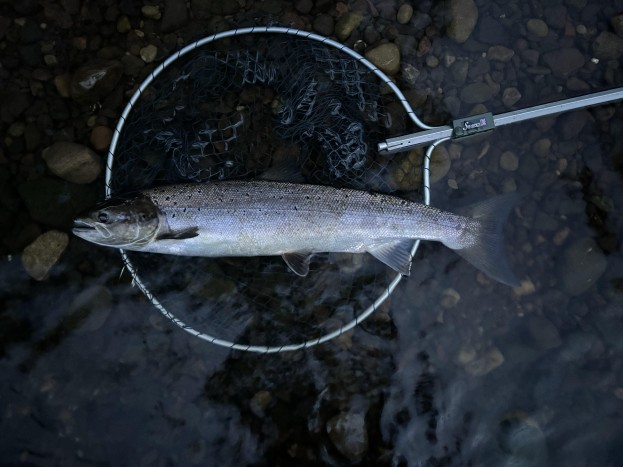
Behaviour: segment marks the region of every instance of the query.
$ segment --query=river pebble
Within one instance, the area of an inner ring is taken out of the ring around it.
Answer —
[[[123,15],[118,18],[116,25],[117,32],[121,34],[125,34],[131,30],[132,26],[130,20],[127,15]]]
[[[443,179],[448,173],[451,167],[451,163],[449,153],[444,145],[440,145],[435,148],[431,156],[430,167],[430,183],[433,184]]]
[[[145,18],[155,20],[159,20],[161,17],[160,7],[157,5],[145,5],[141,7],[141,12]]]
[[[340,41],[345,41],[355,29],[359,26],[363,19],[363,17],[360,13],[356,12],[349,12],[340,18],[335,25],[335,30],[334,32]]]
[[[543,350],[547,350],[558,347],[562,344],[559,332],[552,322],[543,316],[533,316],[528,319],[528,329],[537,346]]]
[[[617,35],[608,31],[602,31],[592,43],[592,49],[596,58],[604,60],[618,60],[623,53],[623,39]]]
[[[510,108],[514,106],[518,102],[521,100],[522,96],[519,90],[515,87],[509,87],[504,89],[502,96],[502,102],[506,108]]]
[[[580,51],[574,48],[563,48],[543,54],[543,62],[551,69],[554,74],[566,76],[580,69],[585,64],[585,57]]]
[[[80,67],[73,75],[70,84],[70,96],[79,103],[86,105],[92,104],[105,97],[115,88],[121,79],[123,68],[120,62],[111,60],[110,61],[96,60]]]
[[[529,33],[538,38],[543,38],[547,36],[549,32],[547,24],[543,20],[536,18],[528,20],[526,27]]]
[[[507,171],[516,171],[519,166],[519,159],[515,153],[511,151],[506,151],[501,154],[499,162],[501,168]]]
[[[318,33],[324,36],[329,36],[333,34],[334,26],[334,21],[333,17],[327,14],[319,14],[314,20],[313,25],[313,29]]]
[[[150,44],[140,49],[139,54],[142,60],[146,63],[152,63],[156,58],[158,51],[157,47],[152,44]]]
[[[335,416],[328,421],[326,426],[326,430],[334,446],[347,458],[354,463],[360,462],[368,451],[368,434],[365,419],[363,414],[344,412]]]
[[[380,69],[389,74],[396,74],[400,69],[400,52],[398,46],[393,43],[385,43],[366,52],[365,57]]]
[[[100,157],[93,151],[85,146],[71,142],[57,142],[43,151],[42,156],[51,172],[63,179],[73,183],[82,184],[90,183],[96,180],[100,173],[101,169],[101,164]]]
[[[405,3],[400,6],[397,13],[396,18],[399,24],[406,24],[411,20],[414,11],[412,5]]]
[[[504,363],[504,357],[498,348],[492,347],[483,354],[481,356],[470,359],[465,358],[465,355],[461,356],[460,359],[466,372],[473,376],[483,376],[489,373]]]
[[[549,156],[551,149],[551,140],[548,138],[541,138],[533,143],[532,149],[535,154],[541,158],[545,158]]]
[[[166,33],[171,32],[186,25],[189,20],[189,16],[187,4],[186,0],[165,0],[164,9],[161,24],[161,30]]]
[[[560,265],[560,277],[564,291],[573,296],[581,295],[589,289],[602,276],[606,269],[608,262],[606,257],[597,244],[592,238],[586,237],[576,241],[565,250]]]
[[[488,49],[487,54],[487,59],[495,61],[507,62],[511,60],[515,53],[512,49],[499,45],[495,45],[497,46],[492,46]]]
[[[487,102],[493,94],[492,88],[486,83],[473,83],[466,86],[462,89],[460,93],[460,97],[463,102],[467,104],[475,104]]]
[[[473,0],[450,0],[448,7],[448,21],[446,32],[449,37],[458,43],[462,43],[466,42],[473,32],[478,20],[478,9]]]
[[[59,260],[68,245],[69,239],[68,235],[63,232],[52,230],[41,235],[32,243],[25,248],[21,256],[22,264],[29,275],[34,279],[40,281],[45,279],[48,275],[50,270]]]
[[[112,138],[113,130],[105,126],[100,125],[93,128],[91,132],[90,141],[93,148],[97,151],[103,151],[107,150],[111,142]]]

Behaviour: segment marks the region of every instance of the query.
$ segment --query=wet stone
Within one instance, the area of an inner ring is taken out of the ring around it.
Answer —
[[[533,152],[540,157],[545,158],[550,155],[551,145],[551,140],[547,138],[541,138],[534,143],[532,147]]]
[[[464,43],[471,35],[475,27],[478,20],[478,9],[473,0],[451,0],[448,9],[448,15],[449,21],[446,32],[449,37],[458,43]]]
[[[85,146],[76,143],[68,142],[57,142],[43,151],[42,156],[46,162],[49,169],[56,175],[70,182],[80,184],[86,184],[95,181],[99,175],[101,170],[101,166],[100,157],[90,149]]]
[[[475,358],[464,364],[464,368],[467,373],[473,376],[483,376],[489,373],[504,363],[504,357],[500,350],[495,347],[491,348],[478,358]]]
[[[567,8],[563,5],[559,5],[555,6],[544,8],[544,18],[546,23],[550,26],[557,29],[562,29],[565,27],[567,19]]]
[[[516,171],[519,166],[519,160],[517,156],[514,152],[510,151],[506,151],[501,154],[499,162],[501,168],[507,171]]]
[[[107,61],[98,60],[82,66],[73,74],[70,84],[70,94],[73,99],[82,104],[88,105],[96,102],[102,98],[107,97],[115,88],[121,79],[123,68],[119,62],[111,60]]]
[[[562,343],[558,329],[554,325],[553,323],[544,317],[540,316],[534,316],[529,318],[528,324],[528,328],[531,335],[538,347],[543,350],[546,350],[559,347]]]
[[[402,4],[398,10],[396,17],[398,23],[403,24],[407,24],[411,20],[414,11],[412,5],[404,3],[406,4]]]
[[[389,74],[396,74],[400,69],[400,52],[398,46],[393,43],[385,43],[366,52],[365,57],[380,69]]]
[[[580,51],[574,48],[564,48],[543,54],[543,61],[551,70],[554,74],[565,76],[571,74],[581,68],[585,62],[585,57]]]
[[[318,33],[325,36],[329,36],[333,34],[334,26],[334,21],[333,17],[327,14],[319,14],[314,20],[313,25],[313,29]]]
[[[617,35],[608,31],[602,31],[593,42],[592,47],[595,57],[602,60],[618,60],[623,53],[623,39]]]
[[[578,240],[568,247],[564,252],[562,261],[560,265],[560,271],[561,279],[564,291],[573,296],[581,295],[589,289],[602,275],[605,271],[607,266],[607,259],[595,241],[591,238],[586,237]]]
[[[470,104],[474,104],[483,103],[489,100],[493,96],[493,91],[489,85],[485,83],[473,83],[461,89],[460,96],[461,100],[465,103]]]
[[[450,157],[447,150],[445,146],[441,145],[436,147],[431,156],[430,167],[430,183],[432,184],[436,183],[445,177],[448,173],[450,169],[451,165]]]
[[[157,47],[152,44],[150,44],[140,49],[139,54],[141,58],[145,63],[149,63],[153,62],[156,58],[158,51]]]
[[[487,58],[490,60],[505,62],[509,62],[515,53],[513,50],[506,47],[500,45],[496,45],[489,48],[487,54]]]
[[[165,33],[174,31],[182,27],[187,23],[189,18],[187,6],[185,0],[166,0],[165,2],[161,25],[161,31]]]
[[[310,13],[314,5],[312,0],[296,0],[294,4],[295,9],[300,13],[302,14],[306,14]]]
[[[527,21],[527,29],[529,33],[538,38],[543,38],[548,35],[549,31],[547,24],[541,19],[534,18]]]
[[[516,103],[520,101],[522,96],[519,90],[515,87],[510,87],[503,90],[502,101],[505,107],[509,108],[513,107]]]
[[[145,5],[141,8],[141,12],[145,18],[149,19],[156,20],[160,19],[161,17],[160,7],[157,5]]]
[[[117,31],[121,34],[124,34],[128,32],[132,29],[132,26],[130,21],[128,17],[124,15],[121,15],[117,21],[116,26]]]
[[[272,399],[272,396],[270,392],[266,390],[260,390],[253,396],[249,403],[251,411],[257,416],[261,418],[265,416],[265,412],[269,405]]]
[[[111,142],[113,133],[111,129],[105,126],[97,126],[92,129],[90,139],[91,144],[96,151],[103,151],[107,150]]]
[[[336,448],[347,458],[354,463],[360,462],[368,451],[368,435],[364,415],[355,413],[341,413],[328,421],[326,428],[329,437]]]
[[[350,35],[359,25],[362,21],[364,17],[360,14],[355,12],[349,12],[343,16],[339,19],[335,26],[335,34],[340,41],[345,41]]]
[[[32,243],[25,248],[21,256],[22,264],[29,275],[34,279],[40,281],[45,279],[48,275],[50,270],[58,261],[68,245],[69,239],[67,234],[63,232],[52,230],[41,235]]]

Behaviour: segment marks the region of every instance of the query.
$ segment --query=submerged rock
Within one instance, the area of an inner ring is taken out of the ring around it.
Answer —
[[[565,250],[560,267],[562,284],[564,289],[569,295],[576,296],[585,292],[600,278],[605,271],[607,266],[607,259],[595,241],[591,238],[587,237],[576,241]]]
[[[56,264],[67,247],[69,239],[67,234],[63,232],[52,230],[41,235],[32,243],[25,248],[21,256],[22,264],[29,275],[36,280],[40,281],[46,278],[51,268]]]
[[[593,52],[596,58],[604,60],[618,60],[623,53],[623,39],[617,35],[608,31],[602,31],[592,44]]]
[[[474,29],[478,19],[478,9],[473,0],[451,0],[448,9],[449,22],[447,26],[447,35],[457,43],[464,43],[471,35]]]
[[[337,415],[328,421],[326,429],[330,439],[337,449],[352,462],[356,463],[361,461],[367,452],[368,448],[368,436],[365,418],[362,414],[352,413],[342,413]]]
[[[71,142],[57,142],[43,151],[42,156],[46,162],[48,167],[54,174],[67,181],[78,184],[86,184],[95,181],[99,175],[101,170],[100,157],[93,151],[85,146]]]
[[[359,25],[362,21],[364,17],[360,14],[355,12],[350,12],[343,16],[339,19],[335,26],[335,34],[340,41],[345,41],[350,35]]]
[[[113,60],[96,60],[81,67],[76,71],[72,77],[70,84],[70,94],[73,99],[82,104],[87,105],[92,104],[105,97],[115,89],[122,76],[123,68],[120,62]]]
[[[580,51],[574,48],[565,48],[556,50],[543,54],[543,60],[545,63],[551,70],[555,74],[565,76],[573,73],[583,66],[585,62],[585,57]]]
[[[394,74],[400,71],[400,51],[398,46],[393,43],[385,43],[366,52],[365,57],[380,69],[389,74]]]

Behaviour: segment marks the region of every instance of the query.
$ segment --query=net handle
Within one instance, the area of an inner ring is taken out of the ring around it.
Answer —
[[[415,125],[423,129],[430,129],[434,128],[423,123],[416,115],[404,95],[391,79],[367,59],[345,45],[326,37],[302,30],[283,27],[265,26],[235,29],[222,32],[205,37],[186,46],[167,58],[150,73],[134,93],[125,107],[114,130],[107,157],[105,177],[105,198],[110,198],[112,194],[111,185],[115,152],[122,129],[130,112],[145,90],[159,74],[175,61],[186,54],[204,45],[220,39],[247,34],[259,34],[270,33],[285,34],[310,39],[337,49],[355,59],[370,70],[395,93],[403,107]],[[404,277],[398,272],[384,292],[365,310],[349,322],[331,332],[305,342],[276,346],[245,345],[226,340],[198,331],[169,312],[141,280],[136,269],[123,249],[119,249],[124,265],[131,275],[133,282],[160,313],[179,327],[192,335],[210,343],[233,350],[268,354],[300,350],[308,348],[324,343],[337,337],[352,329],[366,319],[384,303]],[[423,163],[423,178],[424,204],[430,204],[429,168],[431,154],[436,146],[448,139],[435,141],[428,149]],[[416,239],[410,253],[412,260],[421,242]]]

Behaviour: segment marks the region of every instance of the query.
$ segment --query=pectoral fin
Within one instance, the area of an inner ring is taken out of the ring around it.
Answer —
[[[282,255],[282,257],[290,269],[296,274],[303,277],[307,276],[309,272],[309,266],[312,254],[310,253],[292,252],[294,253],[286,253]]]
[[[411,259],[412,261],[411,251],[414,244],[414,240],[393,240],[388,242],[372,245],[367,248],[367,251],[376,258],[399,273],[406,276],[410,275]]]
[[[187,229],[175,231],[171,231],[160,235],[155,239],[157,240],[181,239],[186,239],[193,238],[199,235],[198,232],[198,227],[192,227]]]

